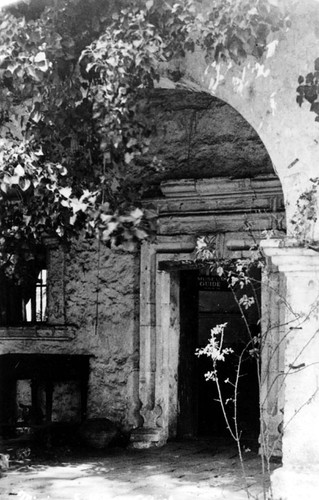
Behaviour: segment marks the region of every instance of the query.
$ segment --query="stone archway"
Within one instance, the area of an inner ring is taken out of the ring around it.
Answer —
[[[221,255],[236,258],[246,255],[252,243],[245,230],[245,217],[252,220],[254,237],[259,242],[263,230],[284,231],[285,223],[284,202],[280,182],[273,172],[271,162],[263,145],[255,132],[236,111],[223,102],[205,93],[193,93],[182,90],[156,90],[150,97],[151,102],[155,102],[156,112],[150,115],[158,127],[159,136],[152,139],[150,154],[155,155],[167,166],[157,197],[145,201],[145,207],[157,210],[159,222],[156,242],[143,245],[141,254],[140,307],[140,371],[139,384],[140,414],[144,424],[131,435],[135,447],[158,445],[175,436],[180,402],[178,398],[178,362],[180,339],[180,272],[185,261],[191,261],[197,235],[216,235]],[[276,453],[281,451],[278,436],[278,427],[282,420],[281,403],[273,408],[266,396],[271,391],[272,402],[276,401],[279,384],[273,384],[269,377],[277,375],[282,357],[274,356],[272,362],[265,361],[266,368],[262,378],[264,404],[263,419],[268,441],[277,445]],[[264,326],[271,331],[274,338],[280,334],[278,321],[264,308]],[[172,123],[172,116],[176,112],[179,124]],[[269,354],[270,339],[263,355]],[[201,122],[204,129],[204,137],[200,134]]]

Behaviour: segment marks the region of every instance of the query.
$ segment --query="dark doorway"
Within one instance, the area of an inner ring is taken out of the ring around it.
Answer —
[[[233,294],[226,281],[218,276],[208,276],[198,271],[180,271],[180,320],[181,326],[179,368],[179,416],[178,433],[180,438],[200,436],[229,437],[229,434],[219,400],[216,382],[205,380],[205,373],[212,371],[212,361],[205,356],[195,357],[195,350],[207,344],[211,334],[211,329],[220,324],[226,323],[223,346],[232,349],[233,353],[225,355],[225,361],[218,361],[218,378],[229,422],[233,423],[234,407],[233,399],[234,393],[232,384],[235,380],[239,357],[250,338],[246,324]],[[259,392],[256,360],[248,352],[254,347],[250,345],[244,353],[242,359],[238,389],[237,406],[238,416],[237,420],[243,439],[257,439],[259,432]],[[245,311],[245,318],[253,335],[257,335],[259,330],[260,284],[260,273],[257,269],[253,274],[254,289],[249,285],[243,289],[238,290],[238,296],[254,296],[255,304]]]
[[[194,437],[197,433],[198,408],[197,379],[198,373],[196,359],[194,354],[197,346],[198,312],[198,271],[180,271],[180,347],[179,356],[178,379],[179,415],[177,433],[180,438],[189,438]]]
[[[15,429],[22,427],[34,427],[46,424],[65,422],[80,422],[85,418],[87,401],[87,387],[89,371],[89,356],[36,354],[10,354],[0,356],[0,434],[5,435],[15,433]]]

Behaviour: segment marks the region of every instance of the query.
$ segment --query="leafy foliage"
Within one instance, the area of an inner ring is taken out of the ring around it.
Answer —
[[[233,349],[229,348],[224,348],[223,345],[224,331],[228,323],[224,323],[215,326],[211,330],[211,336],[208,343],[205,347],[196,349],[195,354],[197,357],[204,355],[212,359],[214,365],[214,370],[205,374],[206,380],[216,380],[217,374],[217,361],[225,361],[225,356],[233,352]]]
[[[310,111],[315,113],[316,115],[315,121],[319,121],[319,99],[318,101],[319,93],[319,58],[317,58],[314,63],[314,72],[307,73],[306,77],[300,75],[298,79],[298,86],[296,90],[298,95],[297,94],[296,100],[300,107],[303,103],[305,99],[311,104]]]
[[[313,225],[317,220],[318,206],[317,208],[319,177],[309,179],[312,185],[302,193],[297,200],[297,209],[290,222],[293,226],[294,230],[294,237],[301,243],[318,251],[317,244],[308,236],[312,234],[312,229]]]
[[[216,247],[215,238],[207,236],[202,236],[197,239],[195,259],[195,262],[200,263],[211,273],[215,274],[227,280],[230,287],[239,286],[241,290],[250,282],[249,271],[254,267],[258,267],[262,268],[264,265],[264,257],[258,244],[252,239],[252,244],[247,258],[237,259],[229,259],[220,256]]]
[[[207,20],[202,28],[200,37],[202,46],[206,49],[208,57],[210,61],[228,60],[230,59],[237,63],[241,63],[249,56],[260,58],[264,55],[268,42],[268,38],[270,34],[290,27],[290,22],[289,17],[285,15],[276,7],[265,0],[246,0],[240,1],[226,0],[223,2],[215,2],[209,15]]]
[[[0,128],[1,150],[0,180],[2,263],[12,268],[16,255],[17,240],[28,255],[45,234],[54,234],[67,241],[84,230],[90,235],[96,235],[109,245],[123,244],[128,249],[134,248],[135,242],[145,238],[151,223],[138,208],[145,184],[156,164],[150,166],[147,172],[139,166],[138,158],[145,154],[150,143],[150,130],[143,114],[142,92],[153,87],[165,68],[169,78],[176,81],[182,76],[181,72],[170,68],[169,61],[182,57],[198,45],[205,50],[208,60],[231,59],[239,64],[247,55],[261,57],[265,50],[269,33],[287,26],[287,20],[280,11],[265,0],[244,0],[240,2],[216,0],[207,17],[198,12],[194,0],[179,0],[173,4],[159,0],[149,0],[136,6],[125,6],[125,2],[101,2],[97,0],[53,0],[48,6],[32,2],[0,13]]]

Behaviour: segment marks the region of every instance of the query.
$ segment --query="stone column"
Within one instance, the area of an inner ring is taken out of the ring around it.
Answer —
[[[262,307],[261,322],[261,373],[260,380],[261,384],[260,391],[261,424],[260,447],[260,451],[265,457],[282,456],[282,437],[281,432],[284,406],[283,397],[284,364],[285,342],[285,281],[283,273],[279,272],[277,267],[273,265],[270,258],[267,258],[267,263],[262,275],[262,292],[261,303]]]
[[[298,247],[295,241],[268,240],[261,242],[264,252],[285,276],[286,286],[285,321],[284,329],[285,345],[283,382],[284,380],[283,436],[282,440],[283,466],[274,472],[271,479],[274,500],[299,500],[303,498],[310,500],[317,500],[319,490],[319,327],[319,253],[311,249]]]
[[[136,448],[148,448],[154,446],[160,446],[166,443],[175,415],[177,404],[177,391],[172,390],[177,377],[178,353],[178,341],[179,331],[174,323],[177,315],[171,303],[172,298],[176,306],[176,297],[179,290],[176,284],[175,274],[158,270],[158,259],[156,259],[155,276],[155,303],[152,304],[155,309],[154,323],[140,332],[148,334],[141,338],[141,352],[143,356],[144,363],[141,367],[140,386],[140,398],[142,405],[140,409],[140,414],[143,420],[143,426],[135,430],[131,436],[132,446]]]
[[[156,320],[155,297],[155,290],[152,281],[156,272],[156,250],[153,244],[148,242],[144,242],[141,248],[140,279],[140,367],[139,384],[140,412],[142,419],[141,426],[134,430],[131,436],[132,446],[136,448],[148,448],[160,440],[157,430],[157,419],[161,413],[155,406],[155,386],[156,364]]]

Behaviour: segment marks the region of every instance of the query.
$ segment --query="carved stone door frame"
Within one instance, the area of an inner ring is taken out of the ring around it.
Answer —
[[[227,258],[243,258],[247,256],[253,240],[245,228],[245,222],[248,218],[252,224],[251,231],[255,240],[261,240],[262,230],[274,228],[274,215],[284,219],[281,185],[272,175],[264,178],[232,180],[222,179],[167,181],[162,187],[164,198],[150,201],[150,205],[157,206],[159,223],[157,241],[143,243],[141,249],[140,286],[140,348],[139,381],[140,414],[143,424],[132,432],[132,445],[138,447],[159,446],[175,435],[178,413],[178,367],[180,328],[179,289],[179,269],[183,267],[183,262],[191,260],[196,244],[197,237],[204,234],[214,235],[218,254]],[[280,301],[276,301],[276,292],[284,285],[275,267],[268,266],[268,279],[273,280],[274,290],[263,289],[263,303],[272,305],[262,307],[262,330],[267,331],[262,363],[266,368],[261,375],[261,390],[262,412],[265,431],[276,436],[269,437],[271,443],[277,441],[278,429],[280,422],[280,404],[272,409],[269,399],[275,400],[278,396],[276,379],[282,357],[279,351],[271,356],[270,365],[268,359],[274,337],[280,336]]]
[[[195,247],[195,237],[187,237],[173,238],[162,238],[156,243],[143,243],[141,250],[140,310],[140,361],[139,394],[141,406],[140,413],[143,419],[143,426],[133,433],[132,438],[135,447],[146,447],[164,444],[168,437],[175,435],[178,410],[178,397],[177,392],[179,341],[179,279],[177,269],[179,263],[190,260]],[[176,270],[167,271],[160,268],[162,262],[175,262]]]

